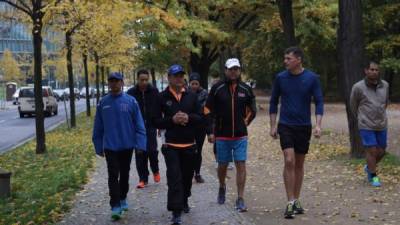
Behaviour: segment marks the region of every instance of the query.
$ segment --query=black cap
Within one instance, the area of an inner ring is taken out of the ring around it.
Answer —
[[[195,72],[192,72],[189,77],[189,82],[194,81],[192,80],[200,81],[200,77],[199,73]]]

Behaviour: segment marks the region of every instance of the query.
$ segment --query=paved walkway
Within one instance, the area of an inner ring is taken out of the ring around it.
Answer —
[[[160,167],[162,175],[162,179],[160,184],[153,183],[151,178],[147,188],[139,190],[134,188],[138,179],[135,167],[134,160],[132,160],[130,181],[131,187],[128,197],[130,205],[130,210],[124,214],[123,219],[117,222],[110,221],[110,211],[108,203],[109,199],[108,194],[106,164],[103,159],[98,159],[96,169],[93,173],[89,182],[77,196],[73,207],[71,211],[59,224],[66,225],[79,225],[134,224],[157,224],[161,225],[170,224],[170,213],[166,208],[166,201],[167,193],[164,158],[160,154]],[[217,184],[217,179],[205,168],[202,173],[207,182],[202,184],[193,183],[192,196],[189,203],[192,208],[190,214],[184,214],[182,218],[183,224],[200,225],[214,224],[245,225],[253,224],[233,209],[234,203],[229,201],[223,206],[216,204]]]

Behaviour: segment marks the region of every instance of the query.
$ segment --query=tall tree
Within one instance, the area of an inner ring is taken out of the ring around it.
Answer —
[[[288,46],[293,46],[297,45],[297,43],[295,35],[295,29],[293,15],[292,4],[292,0],[277,0],[277,3],[279,8],[279,12],[282,23],[285,36],[286,40]]]
[[[36,140],[36,153],[40,154],[46,152],[46,143],[44,123],[44,112],[43,110],[44,106],[43,102],[42,85],[42,44],[43,40],[42,36],[43,24],[43,18],[47,12],[44,9],[50,4],[56,3],[60,2],[56,0],[51,1],[35,0],[13,0],[0,0],[0,2],[3,2],[26,14],[30,19],[32,26],[33,48],[34,70],[34,86],[35,104],[35,108]]]
[[[3,56],[0,61],[0,70],[2,71],[3,75],[3,80],[8,81],[15,81],[19,83],[23,82],[23,77],[20,69],[17,60],[15,60],[12,54],[12,52],[7,49],[4,52]]]
[[[339,0],[339,18],[338,41],[339,74],[341,85],[341,90],[345,101],[351,145],[351,156],[354,157],[359,158],[363,156],[363,151],[358,131],[357,119],[350,109],[350,95],[353,84],[360,80],[363,74],[364,46],[364,42],[362,22],[362,4],[361,0],[354,0],[350,1],[346,0]]]

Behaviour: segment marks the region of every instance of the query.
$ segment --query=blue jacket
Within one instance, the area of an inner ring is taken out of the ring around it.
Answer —
[[[270,114],[276,114],[278,110],[279,97],[281,101],[279,123],[287,125],[311,125],[311,100],[313,99],[316,105],[315,110],[315,115],[323,115],[323,98],[318,75],[310,71],[305,69],[301,75],[292,75],[287,70],[278,74],[275,80],[270,101],[270,108],[269,110]]]
[[[118,151],[132,149],[146,150],[146,132],[142,116],[138,104],[135,99],[135,98],[124,93],[119,94],[121,95],[114,96],[109,94],[102,98],[97,107],[92,140],[95,146],[96,154],[102,154],[105,149],[114,151]]]

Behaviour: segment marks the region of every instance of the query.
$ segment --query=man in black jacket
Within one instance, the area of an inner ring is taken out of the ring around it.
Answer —
[[[185,73],[183,69],[180,65],[172,65],[168,71],[169,86],[164,91],[160,93],[154,106],[152,121],[155,127],[159,129],[165,129],[165,143],[162,148],[162,152],[164,156],[167,169],[168,196],[167,209],[172,212],[172,220],[173,224],[181,224],[181,211],[188,213],[190,209],[188,203],[188,199],[191,195],[191,188],[194,171],[194,167],[193,163],[195,155],[197,149],[195,143],[195,129],[202,121],[200,105],[195,94],[185,90],[184,85],[185,85],[184,78]]]
[[[149,173],[148,167],[148,163],[150,162],[150,166],[153,173],[153,178],[156,183],[160,182],[160,176],[158,164],[157,137],[157,133],[156,129],[151,124],[151,120],[150,116],[153,105],[158,95],[158,90],[149,83],[149,72],[146,70],[139,70],[137,73],[137,80],[138,82],[136,86],[128,90],[127,93],[132,96],[136,99],[140,107],[141,113],[143,117],[146,129],[147,141],[147,152],[135,153],[136,162],[136,166],[139,177],[139,182],[136,188],[144,188],[146,184],[147,186]]]
[[[237,181],[238,197],[236,201],[236,209],[240,212],[245,212],[247,209],[243,198],[246,176],[247,144],[247,127],[255,117],[256,111],[255,97],[250,87],[240,80],[241,68],[239,60],[235,58],[231,58],[226,61],[225,67],[225,79],[214,84],[210,91],[204,111],[207,116],[208,126],[207,131],[209,142],[216,143],[217,158],[218,164],[218,176],[220,185],[218,196],[218,204],[225,204],[226,187],[225,182],[228,164],[234,160],[237,171]]]

